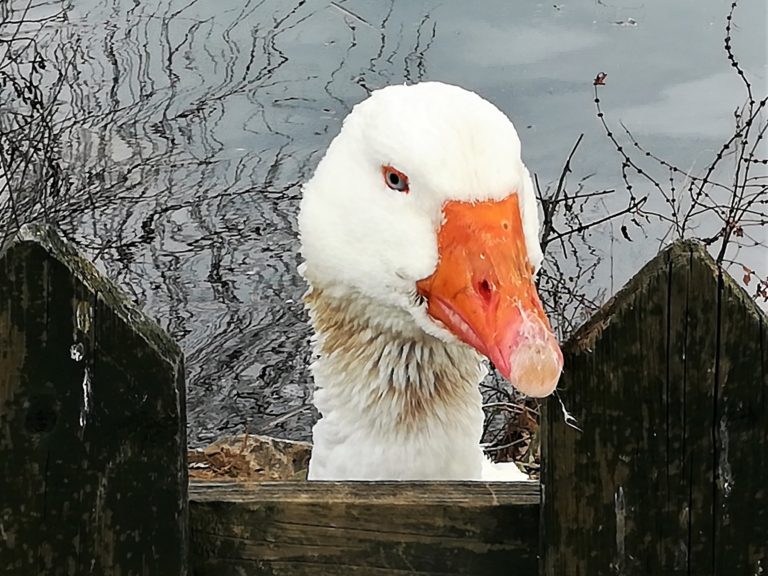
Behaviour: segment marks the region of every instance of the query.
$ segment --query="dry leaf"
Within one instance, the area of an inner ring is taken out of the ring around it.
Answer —
[[[597,86],[601,86],[605,85],[605,80],[607,77],[607,73],[603,72],[599,72],[596,76],[593,82],[593,85]]]

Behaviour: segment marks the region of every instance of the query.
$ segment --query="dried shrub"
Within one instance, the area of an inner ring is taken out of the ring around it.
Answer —
[[[35,16],[41,7],[28,0],[18,9],[13,2],[0,3],[0,92],[3,96],[0,114],[0,241],[4,240],[24,223],[41,218],[50,221],[52,212],[56,210],[57,201],[67,188],[67,181],[62,170],[60,135],[56,122],[59,108],[59,96],[72,60],[50,62],[40,47],[55,35],[64,17],[64,11],[48,13],[41,17]]]
[[[615,222],[624,242],[637,231],[644,235],[651,224],[667,226],[659,247],[676,239],[696,238],[708,246],[718,264],[739,278],[758,302],[768,302],[768,270],[756,270],[739,259],[743,249],[764,249],[768,211],[768,159],[759,155],[768,127],[766,115],[768,95],[757,96],[754,86],[733,52],[732,37],[733,16],[738,3],[733,2],[726,19],[724,47],[726,57],[745,90],[745,103],[734,111],[732,132],[700,174],[684,170],[646,149],[624,124],[620,124],[625,142],[615,133],[602,107],[600,92],[607,89],[607,75],[602,71],[592,80],[596,115],[619,157],[623,189],[590,190],[587,186],[590,175],[582,177],[574,184],[569,184],[573,161],[583,136],[579,136],[566,160],[557,182],[543,189],[535,179],[538,198],[543,211],[541,243],[547,257],[537,282],[547,312],[559,337],[565,339],[598,309],[608,296],[604,290],[590,291],[601,258],[591,236],[596,227]],[[538,426],[539,402],[521,397],[498,380],[484,387],[486,418],[484,437],[487,452],[496,460],[515,460],[535,473],[538,468]],[[560,399],[563,416],[570,425],[577,425]],[[660,170],[668,177],[662,181],[653,174]],[[648,208],[659,203],[666,207],[663,211]],[[608,210],[607,199],[619,209]]]

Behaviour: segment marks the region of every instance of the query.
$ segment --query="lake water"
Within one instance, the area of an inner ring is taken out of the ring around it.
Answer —
[[[608,74],[599,95],[607,118],[618,134],[621,120],[651,151],[684,169],[701,173],[733,130],[733,110],[744,102],[745,92],[723,53],[724,23],[730,4],[719,0],[588,1],[558,4],[496,0],[479,3],[434,1],[405,2],[245,0],[79,0],[38,4],[29,14],[40,16],[63,12],[41,37],[45,55],[67,74],[57,123],[69,193],[57,201],[55,217],[66,233],[182,345],[186,355],[191,444],[205,443],[220,433],[249,431],[305,439],[315,418],[310,403],[308,329],[300,298],[305,288],[297,273],[296,215],[301,187],[352,106],[378,86],[431,79],[460,84],[490,99],[510,116],[521,134],[524,160],[543,186],[555,182],[578,135],[586,134],[572,162],[571,185],[586,175],[585,190],[617,189],[584,207],[587,222],[626,205],[620,159],[595,115],[593,81],[599,71]],[[642,232],[625,217],[594,229],[593,235],[574,240],[580,264],[568,250],[554,245],[550,257],[569,274],[594,264],[594,273],[584,277],[578,289],[598,301],[618,289],[659,248],[668,225],[650,222]],[[758,95],[766,94],[766,2],[750,0],[737,7],[732,44]],[[765,273],[765,252],[760,248],[744,251],[740,259]],[[586,312],[577,306],[568,316],[576,323]],[[655,196],[647,205],[661,211],[665,203]],[[618,232],[626,224],[631,243]],[[753,233],[764,241],[763,228]]]

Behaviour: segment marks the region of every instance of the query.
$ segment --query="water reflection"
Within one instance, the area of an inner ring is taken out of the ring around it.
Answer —
[[[590,80],[601,68],[609,71],[615,115],[631,122],[663,154],[684,165],[718,142],[740,97],[737,84],[718,80],[729,68],[721,54],[723,7],[718,1],[669,4],[660,0],[637,5],[585,4],[581,6],[488,2],[477,8],[466,3],[316,1],[80,0],[34,4],[29,15],[39,19],[63,11],[40,37],[45,54],[65,75],[55,129],[59,136],[67,191],[46,209],[72,238],[182,344],[187,357],[190,442],[197,445],[224,431],[265,432],[304,440],[315,417],[310,406],[308,331],[300,299],[305,288],[295,272],[298,262],[295,218],[301,186],[349,110],[371,90],[391,83],[438,79],[462,84],[492,99],[517,122],[528,163],[544,183],[555,180],[568,151],[581,131],[587,134],[578,162],[581,175],[592,174],[593,189],[617,188],[617,163],[594,118]],[[584,270],[591,297],[614,291],[657,246],[654,242],[623,243],[609,224],[596,232],[604,241],[576,247],[586,259],[578,264],[556,248],[553,255],[568,275]],[[764,30],[743,32],[745,63],[764,84],[763,59],[753,48],[764,45]],[[760,21],[766,9],[750,2],[743,7],[742,20]],[[596,218],[612,210],[612,198],[591,207]],[[583,318],[585,307],[572,301],[572,322]],[[709,98],[694,98],[702,90]]]

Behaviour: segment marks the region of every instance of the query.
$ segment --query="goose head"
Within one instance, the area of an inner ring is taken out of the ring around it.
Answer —
[[[379,312],[382,322],[407,323],[443,342],[463,342],[491,360],[500,373],[524,394],[541,397],[553,392],[562,368],[562,355],[537,293],[534,278],[543,258],[538,238],[537,206],[529,173],[522,162],[520,140],[510,120],[491,103],[462,88],[435,82],[392,86],[376,91],[352,110],[304,189],[299,218],[303,262],[302,273],[312,287],[341,298],[365,297]]]

